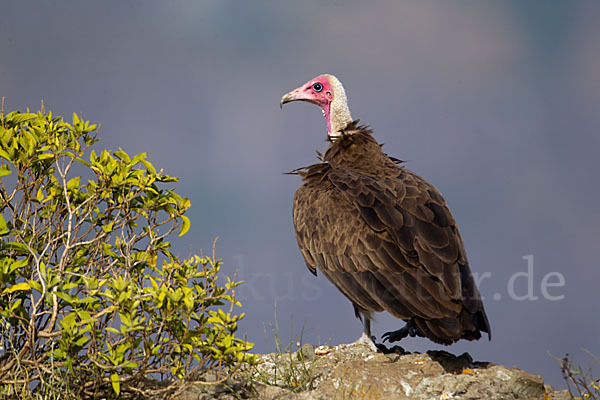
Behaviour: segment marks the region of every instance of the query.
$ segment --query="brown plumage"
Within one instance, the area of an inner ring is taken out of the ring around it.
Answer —
[[[352,302],[357,316],[363,320],[365,334],[370,337],[371,312],[385,311],[407,322],[407,327],[384,335],[387,340],[396,341],[408,335],[426,337],[437,343],[450,344],[460,339],[474,340],[481,338],[481,331],[492,334],[479,294],[470,270],[461,237],[453,217],[438,190],[419,176],[399,164],[399,160],[387,156],[367,128],[354,121],[330,136],[332,142],[319,163],[294,171],[301,176],[304,183],[297,191],[294,198],[293,219],[298,245],[310,271],[316,275],[318,269]]]

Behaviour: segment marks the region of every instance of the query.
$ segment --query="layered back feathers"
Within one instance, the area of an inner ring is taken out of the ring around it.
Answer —
[[[469,267],[461,236],[453,218],[438,190],[419,176],[398,164],[398,160],[388,157],[366,127],[355,121],[349,123],[332,142],[322,158],[322,162],[296,171],[305,183],[295,194],[293,215],[298,244],[308,267],[315,275],[319,269],[353,304],[357,314],[384,311],[415,325],[420,334],[438,343],[450,344],[460,339],[474,340],[481,337],[481,331],[491,333],[480,296]]]

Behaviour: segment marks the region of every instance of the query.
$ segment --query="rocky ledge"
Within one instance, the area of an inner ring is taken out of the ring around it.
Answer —
[[[275,353],[258,356],[258,365],[238,371],[224,383],[210,386],[191,383],[174,398],[178,400],[231,399],[248,398],[294,400],[299,399],[388,399],[392,400],[451,399],[542,399],[569,399],[567,391],[555,391],[550,385],[545,385],[541,376],[530,374],[516,367],[509,368],[486,362],[475,362],[468,353],[456,356],[444,351],[432,351],[425,353],[402,354],[374,352],[366,346],[357,344],[333,346],[319,346],[305,345],[294,353]]]

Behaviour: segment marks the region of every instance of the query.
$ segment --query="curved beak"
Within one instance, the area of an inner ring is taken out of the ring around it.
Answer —
[[[304,101],[316,104],[318,103],[312,98],[310,93],[304,90],[304,85],[290,92],[285,94],[281,97],[280,104],[280,109],[285,104],[294,101]]]
[[[295,100],[294,94],[293,93],[295,92],[291,92],[284,94],[281,98],[280,103],[280,107],[281,109],[284,104],[291,102]]]

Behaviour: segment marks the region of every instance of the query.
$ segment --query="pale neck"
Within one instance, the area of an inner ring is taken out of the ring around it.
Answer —
[[[345,93],[343,87],[339,83],[339,87],[335,87],[334,90],[335,95],[332,101],[329,105],[329,110],[324,110],[325,117],[327,121],[328,133],[329,138],[336,138],[341,136],[340,130],[344,129],[352,120]]]

